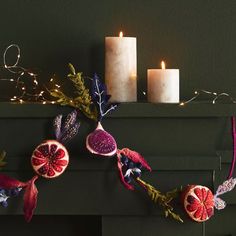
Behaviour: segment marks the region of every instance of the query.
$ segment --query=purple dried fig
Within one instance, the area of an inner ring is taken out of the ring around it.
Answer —
[[[117,150],[117,145],[115,140],[111,134],[104,130],[100,122],[99,121],[97,128],[91,133],[87,136],[86,141],[86,146],[89,151],[91,153],[103,156],[112,156],[116,154]]]

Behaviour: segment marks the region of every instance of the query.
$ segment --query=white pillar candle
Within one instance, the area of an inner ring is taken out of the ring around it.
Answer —
[[[137,66],[136,43],[136,38],[132,37],[123,37],[123,33],[121,32],[119,37],[106,37],[105,40],[105,81],[107,88],[108,92],[111,96],[110,102],[133,102],[137,101]]]
[[[162,69],[148,69],[147,75],[148,81],[147,80],[148,94],[148,101],[154,103],[179,103],[179,69],[165,69],[165,64],[162,60]]]

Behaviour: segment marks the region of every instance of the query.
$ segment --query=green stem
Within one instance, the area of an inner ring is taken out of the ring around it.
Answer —
[[[179,190],[175,189],[165,194],[163,194],[154,187],[139,178],[136,178],[137,182],[145,189],[151,199],[154,203],[158,203],[163,209],[166,217],[170,216],[174,219],[182,223],[183,223],[183,221],[179,215],[175,213],[174,214],[173,208],[170,204],[170,203],[173,199],[177,197],[178,193],[178,191]]]

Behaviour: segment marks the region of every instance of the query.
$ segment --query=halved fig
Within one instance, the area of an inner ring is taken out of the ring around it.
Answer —
[[[97,128],[91,133],[87,136],[86,141],[86,146],[89,151],[91,153],[103,156],[112,156],[116,154],[117,150],[117,145],[115,140],[111,134],[104,130],[100,122],[99,121]]]

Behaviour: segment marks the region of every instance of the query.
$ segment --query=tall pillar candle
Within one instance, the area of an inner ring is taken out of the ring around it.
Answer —
[[[132,37],[123,37],[122,31],[119,37],[106,37],[105,40],[105,81],[107,88],[108,92],[111,96],[110,101],[115,102],[133,102],[137,101],[137,63],[136,42],[136,38]]]
[[[179,103],[179,69],[165,69],[165,64],[166,63],[162,62],[162,69],[148,69],[147,75],[148,81],[147,80],[148,92],[148,101],[154,103]]]

